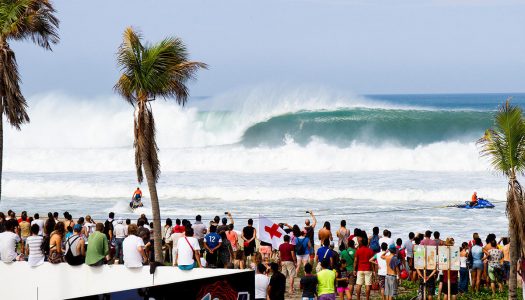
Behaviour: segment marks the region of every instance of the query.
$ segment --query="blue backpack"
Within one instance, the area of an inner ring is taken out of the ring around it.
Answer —
[[[308,238],[304,238],[302,239],[298,238],[295,247],[295,251],[297,255],[305,255],[307,246],[305,242],[307,239]]]
[[[372,238],[370,242],[370,247],[375,253],[379,253],[381,250],[379,243],[379,236],[377,235],[373,235]]]

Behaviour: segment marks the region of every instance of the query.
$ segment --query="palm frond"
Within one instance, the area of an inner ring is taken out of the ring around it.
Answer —
[[[2,113],[6,115],[8,123],[12,125],[15,128],[19,130],[22,124],[29,122],[29,117],[26,111],[27,103],[21,92],[19,84],[20,80],[17,63],[14,52],[12,50],[6,43],[2,48],[0,45],[0,99],[2,102]]]
[[[478,144],[482,146],[480,152],[481,156],[487,157],[491,163],[492,167],[496,170],[508,176],[514,176],[518,173],[522,173],[525,169],[525,122],[522,115],[522,111],[520,107],[511,105],[510,100],[507,100],[505,104],[501,106],[495,116],[495,123],[493,128],[487,130],[482,138],[478,140]]]

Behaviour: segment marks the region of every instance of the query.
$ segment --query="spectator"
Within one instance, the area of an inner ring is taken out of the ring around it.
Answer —
[[[65,255],[66,261],[71,265],[82,265],[85,261],[85,242],[83,238],[82,238],[80,234],[82,230],[82,225],[78,224],[73,226],[73,234],[66,241]]]
[[[272,273],[269,284],[269,300],[284,300],[285,291],[286,287],[286,278],[279,270],[279,265],[273,261],[270,266]]]
[[[45,258],[44,254],[42,250],[43,237],[39,234],[41,230],[39,225],[35,222],[31,227],[31,236],[28,237],[26,241],[27,246],[26,249],[26,254],[28,258],[28,263],[31,267],[35,267],[40,265],[44,263]]]
[[[5,228],[6,230],[0,234],[0,260],[4,262],[11,262],[23,259],[23,256],[18,254],[16,251],[18,243],[20,243],[21,239],[15,232],[15,228],[18,223],[16,220],[11,219],[6,221]]]
[[[213,268],[217,267],[218,259],[218,250],[222,244],[222,240],[220,236],[216,232],[217,227],[211,224],[210,229],[210,233],[205,236],[204,241],[204,246],[206,250],[206,258],[207,266]]]
[[[266,300],[267,298],[268,292],[269,280],[270,280],[266,274],[266,267],[262,264],[258,264],[257,267],[255,278],[255,300]]]
[[[50,235],[49,250],[49,254],[48,261],[53,264],[60,263],[64,262],[64,256],[62,248],[62,243],[65,237],[65,228],[63,222],[60,221],[55,224],[55,229]]]
[[[361,296],[361,289],[362,285],[366,285],[366,299],[369,300],[370,298],[370,292],[372,281],[372,267],[370,261],[370,259],[374,256],[374,252],[368,247],[368,241],[362,238],[360,247],[356,251],[354,263],[354,270],[357,270],[356,274],[357,278],[356,283],[357,287],[356,288],[357,300],[360,300]]]
[[[96,231],[89,236],[88,241],[88,250],[87,248],[85,263],[91,266],[100,266],[104,264],[106,260],[106,257],[109,253],[109,248],[107,236],[103,233],[104,231],[104,225],[101,223],[96,223]]]
[[[323,260],[321,263],[322,270],[319,272],[317,274],[318,287],[317,288],[318,300],[335,300],[335,289],[336,273],[334,270],[330,270],[330,265],[328,260]]]
[[[318,249],[316,255],[316,261],[318,265],[317,270],[320,271],[319,267],[321,262],[325,260],[328,260],[330,267],[331,267],[333,263],[333,259],[332,258],[333,254],[332,249],[331,251],[329,247],[330,243],[330,240],[326,238],[323,242],[323,246]]]
[[[130,224],[128,227],[128,236],[123,240],[122,245],[122,252],[123,262],[126,267],[131,268],[140,268],[147,259],[144,249],[145,246],[143,240],[137,236],[138,232],[138,226],[135,224]]]
[[[118,260],[117,264],[122,264],[123,262],[123,242],[126,237],[126,225],[122,224],[125,222],[120,218],[119,218],[116,223],[118,223],[114,226],[115,244],[115,255]]]
[[[34,214],[34,219],[31,223],[31,225],[36,224],[38,227],[39,225],[39,230],[38,235],[43,236],[44,232],[44,221],[40,219],[38,212]]]
[[[315,300],[315,297],[317,293],[317,287],[318,281],[317,276],[312,275],[312,271],[313,269],[312,264],[308,263],[304,266],[305,276],[301,278],[300,283],[300,287],[302,290],[302,299],[305,300]]]
[[[197,266],[201,268],[200,257],[200,247],[198,241],[193,236],[193,228],[187,227],[185,231],[185,235],[177,244],[177,248],[176,261],[180,270],[190,270]]]
[[[281,269],[285,277],[287,277],[290,281],[290,293],[294,294],[294,279],[296,275],[296,265],[297,261],[295,253],[295,247],[290,244],[290,235],[285,235],[283,239],[284,243],[279,246],[279,250],[281,266]]]

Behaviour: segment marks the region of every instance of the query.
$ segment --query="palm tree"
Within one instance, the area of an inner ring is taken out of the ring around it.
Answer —
[[[480,156],[488,157],[494,170],[502,173],[508,177],[508,185],[506,209],[509,222],[510,252],[509,299],[517,299],[516,289],[517,287],[517,262],[519,257],[523,252],[523,243],[525,240],[525,215],[524,192],[520,184],[517,179],[517,174],[523,174],[525,167],[525,121],[522,115],[522,110],[520,107],[511,105],[509,98],[505,104],[501,106],[495,116],[495,125],[493,128],[486,130],[485,134],[478,142],[481,146]]]
[[[150,194],[154,227],[154,245],[156,262],[163,262],[162,253],[160,211],[156,186],[160,173],[160,163],[158,157],[158,149],[155,137],[155,125],[151,106],[149,102],[157,97],[168,98],[174,98],[178,104],[184,105],[189,95],[189,91],[186,85],[187,81],[194,78],[198,69],[208,67],[204,63],[188,61],[188,53],[184,44],[181,39],[169,37],[153,45],[142,44],[140,34],[128,27],[123,33],[123,41],[117,52],[117,63],[123,72],[114,88],[123,98],[135,108],[134,123],[134,135],[135,163],[138,181],[143,182],[143,172],[145,173]]]
[[[0,199],[1,197],[1,184],[3,152],[3,116],[5,115],[9,124],[20,131],[21,124],[29,122],[29,117],[26,111],[27,103],[21,92],[19,83],[20,79],[18,68],[14,52],[8,42],[28,39],[47,50],[51,50],[51,45],[59,42],[58,31],[59,22],[55,15],[55,10],[50,2],[46,0],[2,0],[0,3],[0,113]]]

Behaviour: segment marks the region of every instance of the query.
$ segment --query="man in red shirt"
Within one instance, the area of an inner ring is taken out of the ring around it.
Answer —
[[[290,278],[290,293],[294,293],[294,279],[296,275],[296,261],[297,263],[295,252],[295,246],[290,243],[290,236],[285,234],[284,238],[284,243],[279,246],[281,266],[282,273],[287,277]]]
[[[372,281],[372,266],[370,260],[375,254],[372,249],[368,248],[368,239],[362,239],[361,244],[357,250],[355,254],[354,263],[354,275],[357,276],[356,286],[356,292],[357,300],[360,300],[361,291],[361,287],[363,284],[366,285],[366,299],[369,300]]]

